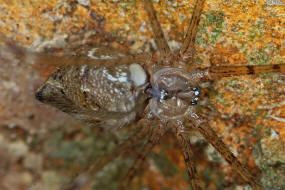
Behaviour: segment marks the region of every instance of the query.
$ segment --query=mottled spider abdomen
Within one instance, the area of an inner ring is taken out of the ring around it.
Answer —
[[[143,88],[147,81],[147,77],[143,68],[137,63],[126,64],[115,66],[98,65],[94,64],[82,65],[71,65],[62,67],[55,71],[40,88],[36,91],[36,98],[42,102],[53,106],[67,113],[71,114],[77,118],[93,124],[97,124],[103,127],[107,127],[124,126],[132,121],[144,111],[147,97],[143,92]]]
[[[164,68],[156,72],[152,78],[151,82],[152,88],[147,90],[147,93],[153,97],[150,102],[150,107],[152,111],[155,115],[161,119],[168,121],[169,120],[179,120],[188,115],[191,111],[193,105],[197,104],[199,98],[200,92],[198,85],[195,80],[196,76],[192,75],[192,72],[187,72],[181,69],[177,68]]]

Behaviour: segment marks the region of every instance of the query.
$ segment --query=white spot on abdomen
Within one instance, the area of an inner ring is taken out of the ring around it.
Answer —
[[[144,70],[139,64],[135,63],[129,66],[129,68],[131,75],[131,80],[134,82],[135,86],[139,86],[145,84],[146,82],[146,78],[147,78],[146,74]]]

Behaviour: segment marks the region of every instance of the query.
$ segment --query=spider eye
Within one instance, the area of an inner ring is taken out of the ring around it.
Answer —
[[[200,98],[196,97],[192,100],[191,101],[191,105],[197,105],[199,99]]]
[[[160,99],[165,100],[168,98],[168,92],[165,90],[161,90],[160,93]]]
[[[200,92],[198,88],[196,87],[192,88],[193,91],[195,96],[199,96],[200,94]]]
[[[190,100],[191,105],[197,105],[198,103],[199,97],[200,95],[200,91],[198,87],[193,87],[192,90],[194,97],[191,101]]]

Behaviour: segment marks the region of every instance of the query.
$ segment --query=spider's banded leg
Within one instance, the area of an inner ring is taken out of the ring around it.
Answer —
[[[199,131],[204,137],[207,141],[211,143],[215,148],[226,160],[233,168],[236,172],[240,174],[240,175],[246,182],[248,184],[255,190],[264,190],[263,186],[257,182],[256,178],[252,175],[249,169],[238,161],[238,160],[224,143],[217,135],[214,130],[210,127],[208,122],[201,116],[194,112],[190,114],[190,120]]]
[[[185,64],[189,62],[193,58],[195,41],[196,36],[200,19],[204,5],[205,0],[196,0],[196,1],[192,15],[187,33],[182,46],[176,58],[175,63],[176,64]]]
[[[110,153],[106,153],[101,156],[99,160],[95,165],[93,164],[94,160],[88,161],[90,162],[89,167],[91,164],[91,167],[82,175],[86,176],[89,176],[94,175],[99,171],[104,168],[107,164],[111,162],[115,159],[121,154],[132,148],[134,144],[135,144],[146,136],[150,130],[149,125],[144,125],[148,123],[149,122],[144,123],[145,121],[146,120],[141,120],[138,125],[138,130],[132,135],[127,139],[120,144],[114,151]],[[77,181],[80,181],[80,177],[83,176],[80,174],[80,176],[77,176],[74,183],[66,189],[71,190],[76,189],[77,185],[78,187]],[[86,168],[84,168],[77,173],[83,173],[86,170]],[[93,179],[86,178],[89,180],[84,183],[86,184],[90,183],[88,181]]]
[[[171,52],[166,40],[160,24],[158,21],[153,5],[151,0],[144,0],[145,9],[146,9],[151,25],[155,39],[158,50],[160,54],[160,59],[161,61],[165,61],[165,63],[169,62],[171,57]]]
[[[162,128],[159,126],[158,126],[154,128],[151,135],[146,143],[147,144],[144,144],[140,154],[139,154],[134,162],[133,166],[130,168],[120,185],[119,184],[118,190],[121,190],[130,189],[126,187],[128,186],[138,170],[139,170],[146,157],[148,156],[154,146],[155,145],[159,142],[161,135],[162,137],[163,132],[163,128]]]
[[[255,65],[235,66],[214,66],[207,68],[204,69],[207,70],[208,70],[208,78],[211,80],[218,79],[218,78],[234,76],[247,75],[261,74],[265,73],[269,73],[280,72],[285,73],[285,64],[277,64],[273,65]]]
[[[150,130],[148,125],[144,125],[142,121],[141,123],[142,124],[138,126],[139,128],[139,130],[138,131],[123,142],[111,153],[108,153],[104,154],[96,164],[88,170],[88,174],[89,173],[93,174],[99,171],[107,164],[112,161],[116,158],[121,154],[125,152],[129,149],[135,144],[146,136]]]
[[[179,132],[179,130],[177,127],[176,136],[177,140],[180,146],[181,151],[182,151],[186,167],[187,167],[187,172],[189,176],[190,183],[193,190],[201,190],[201,186],[200,186],[196,168],[194,163],[193,160],[194,155],[192,149],[190,140],[185,133]]]
[[[191,68],[190,64],[189,66],[185,65],[185,68],[188,73],[187,74],[185,78],[187,78],[189,80],[190,84],[198,84],[202,82],[205,82],[211,80],[209,72],[207,69],[195,69]]]
[[[11,52],[13,57],[21,61],[21,62],[26,61],[27,67],[31,67],[44,72],[53,68],[68,65],[82,65],[107,64],[112,65],[125,64],[129,62],[143,62],[148,59],[149,55],[147,53],[135,54],[127,54],[122,52],[118,49],[112,49],[112,50],[105,48],[106,52],[105,53],[111,53],[115,55],[109,55],[108,59],[95,58],[89,55],[90,51],[86,50],[86,54],[82,55],[72,54],[75,53],[71,50],[67,52],[64,51],[59,54],[61,55],[55,55],[55,53],[47,53],[47,51],[37,52],[21,46],[17,45],[17,43],[0,33],[0,48],[1,52],[8,51],[6,52]],[[101,49],[97,48],[99,53],[104,53],[104,47]]]
[[[124,64],[131,64],[136,62],[141,63],[143,63],[150,59],[150,55],[147,53],[135,54],[131,54],[127,56],[116,57],[108,59],[93,59],[87,56],[86,57],[68,56],[52,56],[48,54],[40,53],[32,53],[35,57],[35,63],[36,67],[49,66],[59,67],[69,65],[85,65],[92,66],[96,65],[101,66],[116,66]]]

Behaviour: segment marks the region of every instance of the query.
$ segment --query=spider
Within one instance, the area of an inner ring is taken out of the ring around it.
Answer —
[[[123,127],[137,121],[137,132],[124,142],[113,152],[102,157],[97,164],[89,169],[89,173],[95,173],[123,152],[128,150],[139,140],[148,138],[133,165],[129,170],[118,189],[126,189],[131,181],[154,146],[168,130],[174,132],[184,158],[190,184],[193,189],[201,189],[193,158],[194,156],[189,138],[186,134],[187,130],[185,123],[191,123],[203,136],[222,156],[243,179],[248,184],[254,189],[264,189],[257,179],[247,167],[238,161],[234,155],[210,126],[205,117],[197,111],[196,107],[203,92],[200,86],[201,82],[217,80],[224,77],[259,74],[285,71],[285,65],[279,64],[254,66],[250,65],[238,66],[213,66],[206,68],[199,68],[193,69],[188,63],[192,62],[195,53],[194,46],[200,18],[205,0],[197,0],[194,9],[184,41],[179,51],[173,53],[168,45],[155,13],[151,0],[145,0],[144,3],[152,28],[157,48],[157,54],[151,55],[142,54],[95,61],[88,58],[80,58],[72,57],[68,62],[73,64],[61,67],[55,72],[50,77],[36,92],[36,98],[43,102],[54,106],[86,122],[106,128]],[[155,127],[149,123],[158,118],[158,123]]]

